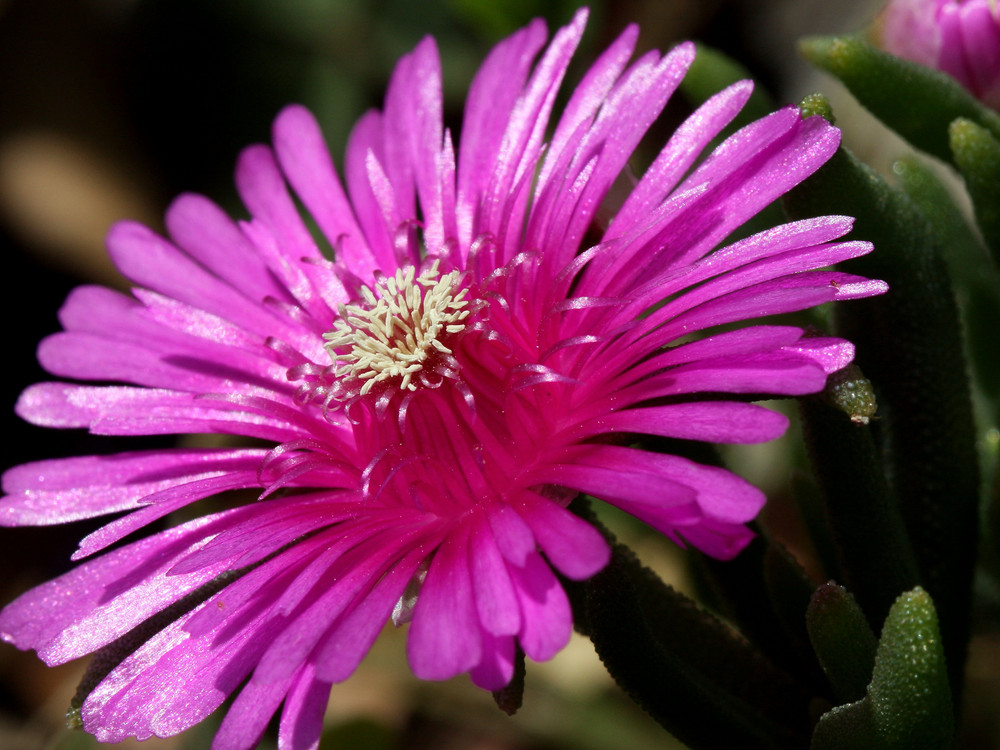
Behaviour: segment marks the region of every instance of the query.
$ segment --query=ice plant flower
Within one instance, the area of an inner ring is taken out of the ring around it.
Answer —
[[[252,146],[240,156],[235,179],[251,218],[235,223],[205,197],[182,195],[167,212],[168,239],[129,221],[112,228],[107,243],[118,268],[135,284],[131,297],[97,286],[76,289],[60,312],[64,330],[42,341],[39,360],[60,381],[37,384],[22,394],[16,409],[31,423],[109,435],[212,433],[248,438],[225,447],[191,447],[41,461],[7,471],[0,517],[5,525],[55,524],[114,513],[116,517],[80,543],[78,568],[21,596],[0,614],[2,638],[56,665],[131,638],[130,653],[102,678],[81,706],[83,726],[103,741],[171,735],[201,720],[238,691],[215,739],[215,748],[251,748],[280,706],[280,748],[315,748],[330,687],[350,676],[387,620],[408,623],[407,657],[416,676],[437,681],[466,672],[483,689],[507,685],[518,648],[534,661],[552,658],[571,636],[571,610],[555,573],[581,580],[605,566],[610,552],[598,532],[565,508],[572,497],[585,492],[626,510],[674,540],[726,559],[752,536],[745,526],[765,501],[760,491],[725,470],[642,448],[642,436],[742,443],[766,441],[784,432],[786,418],[749,400],[755,395],[814,393],[853,356],[850,344],[785,325],[732,323],[883,292],[885,284],[822,268],[870,251],[868,243],[835,241],[851,229],[849,217],[825,217],[786,225],[719,247],[738,226],[818,168],[838,146],[838,130],[789,106],[744,128],[699,163],[700,155],[747,101],[748,82],[723,90],[683,124],[603,224],[597,214],[644,133],[663,108],[694,57],[692,44],[630,60],[638,32],[630,27],[594,63],[556,118],[552,106],[586,20],[583,11],[547,45],[544,24],[535,22],[495,47],[472,82],[457,150],[442,123],[440,64],[433,40],[426,39],[394,69],[383,111],[365,114],[348,141],[343,189],[314,118],[291,106],[275,120],[272,147]],[[220,493],[232,502],[160,532],[107,549],[159,519]],[[132,630],[185,597],[152,635]],[[311,216],[323,239],[309,233],[294,196]]]
[[[949,74],[988,106],[1000,111],[1000,14],[996,0],[890,0],[880,18],[878,30],[882,47],[896,55]]]

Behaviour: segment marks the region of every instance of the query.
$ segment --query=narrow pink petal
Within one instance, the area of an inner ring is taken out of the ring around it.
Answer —
[[[49,665],[65,662],[91,652],[109,643],[155,613],[214,577],[225,565],[210,566],[188,576],[170,576],[168,572],[174,560],[199,546],[230,524],[252,515],[252,509],[240,508],[210,517],[203,517],[144,539],[83,564],[64,574],[23,594],[0,612],[0,637],[22,649],[34,648]]]
[[[621,373],[608,382],[607,389],[614,391],[626,384],[637,382],[641,379],[670,367],[722,356],[741,356],[773,351],[801,340],[803,331],[795,326],[754,326],[723,332],[681,344],[652,356],[644,355],[645,346],[627,347],[628,351],[601,358],[596,362],[597,367],[588,372],[589,379],[599,382],[603,380],[606,373]],[[630,354],[636,365],[627,368],[625,354]]]
[[[598,531],[588,523],[553,501],[534,493],[520,493],[518,497],[518,511],[527,522],[546,557],[561,573],[574,580],[583,580],[593,575],[604,567],[610,559],[610,550],[607,543]]]
[[[267,225],[257,220],[241,223],[241,230],[267,264],[272,274],[286,289],[296,304],[291,304],[271,298],[264,301],[264,306],[284,314],[279,316],[294,324],[283,331],[276,327],[267,339],[277,338],[291,345],[307,358],[314,360],[321,358],[322,342],[318,337],[329,329],[339,304],[346,303],[350,298],[333,263],[325,258],[292,256],[281,245]]]
[[[274,146],[279,163],[286,177],[337,252],[337,257],[352,273],[361,278],[369,278],[375,267],[375,261],[354,215],[354,211],[342,187],[318,124],[312,114],[302,106],[293,105],[284,109],[275,120],[273,131]]]
[[[211,276],[223,280],[226,285],[238,290],[250,300],[259,300],[269,296],[278,296],[283,292],[274,282],[261,260],[247,243],[234,222],[219,206],[201,195],[185,194],[176,199],[167,211],[166,224],[173,242],[189,256],[210,272]],[[114,226],[108,240],[112,256],[118,262],[120,255],[110,244],[118,229]],[[167,290],[148,284],[143,280],[136,278],[139,283],[169,294]],[[197,299],[175,294],[178,299],[191,302]],[[151,278],[155,279],[155,269],[151,269]],[[215,312],[225,311],[221,309],[211,308]],[[165,273],[169,264],[164,266]]]
[[[394,564],[361,601],[353,605],[327,633],[316,649],[313,660],[317,678],[325,684],[342,682],[351,676],[370,649],[389,618],[393,609],[421,562],[426,556],[424,550],[416,549]]]
[[[120,540],[131,533],[191,503],[226,491],[252,488],[261,486],[257,471],[260,460],[259,456],[251,456],[232,463],[244,468],[233,468],[214,476],[198,479],[181,484],[175,483],[142,498],[143,507],[102,527],[84,538],[71,559],[78,560],[95,553]]]
[[[530,223],[526,243],[551,248],[547,253],[557,268],[569,262],[611,185],[618,178],[642,136],[659,114],[683,77],[694,55],[694,45],[680,45],[662,60],[648,54],[634,64],[614,86],[574,157],[574,166],[560,179],[571,181],[575,173],[583,174],[587,162],[591,157],[596,159],[593,171],[578,190],[579,197],[574,201],[567,196],[558,201],[559,209],[554,214],[548,226],[533,228]],[[540,182],[539,193],[543,196],[548,186]]]
[[[754,518],[765,502],[765,497],[761,491],[741,478],[724,469],[702,465],[680,457],[621,446],[601,445],[580,445],[566,450],[566,457],[624,475],[632,473],[656,473],[695,491],[696,500],[704,515],[701,521],[707,518],[726,523],[744,523]]]
[[[710,300],[674,317],[659,332],[667,340],[672,340],[688,333],[738,321],[803,310],[829,301],[855,299],[883,293],[889,288],[884,283],[834,271],[826,272],[807,272],[766,282]]]
[[[826,371],[811,359],[792,352],[779,350],[767,353],[714,358],[679,366],[645,379],[617,392],[620,405],[629,405],[659,398],[686,394],[718,392],[723,393],[803,395],[821,391],[826,382]]]
[[[521,615],[517,597],[503,558],[487,519],[478,515],[472,522],[472,529],[469,549],[471,577],[479,619],[485,632],[495,635],[515,635],[521,627]]]
[[[575,439],[599,435],[610,435],[618,433],[636,433],[723,443],[755,443],[769,441],[782,435],[788,426],[787,417],[758,405],[735,402],[703,401],[621,410],[592,419],[572,428],[571,433]]]
[[[382,115],[375,111],[368,111],[356,124],[349,137],[345,160],[345,177],[350,200],[369,247],[376,260],[377,268],[392,269],[395,258],[392,233],[403,218],[398,216],[384,216],[369,179],[369,154],[376,161],[382,138]]]
[[[136,311],[136,315],[159,324],[166,328],[201,339],[252,352],[270,359],[274,357],[274,352],[264,346],[264,339],[220,317],[152,291],[137,288],[133,293],[144,308]],[[79,330],[77,326],[65,324],[67,328]],[[281,323],[275,323],[276,328]]]
[[[441,544],[432,562],[418,597],[407,640],[407,653],[413,673],[421,679],[442,680],[470,670],[481,660],[482,646],[469,569],[469,528],[464,524],[456,527],[449,537]]]
[[[184,631],[195,638],[209,637],[214,632],[230,633],[244,626],[243,618],[245,614],[266,606],[270,616],[274,616],[276,607],[285,599],[289,588],[297,586],[299,581],[322,556],[329,546],[330,535],[321,533],[302,540],[264,561],[211,598],[212,606],[202,607],[185,618]],[[280,579],[281,587],[271,587],[271,582]]]
[[[593,63],[575,87],[571,96],[560,116],[557,126],[549,143],[549,152],[538,181],[544,183],[547,176],[546,169],[552,161],[552,154],[558,154],[563,148],[566,142],[581,124],[591,119],[603,105],[606,97],[625,67],[632,55],[639,32],[638,26],[632,24],[626,27],[623,31]]]
[[[850,299],[884,293],[888,289],[884,282],[869,280],[836,272],[807,272],[779,278],[725,294],[722,290],[731,286],[726,276],[708,283],[669,302],[648,315],[630,329],[600,363],[598,371],[611,373],[619,370],[630,362],[643,360],[650,348],[665,346],[693,332],[724,324],[763,316],[796,311],[833,299]],[[649,373],[654,369],[651,364],[642,364],[639,369]],[[722,295],[712,300],[714,292]],[[693,304],[704,299],[709,300],[699,304]]]
[[[323,719],[329,698],[331,683],[313,678],[313,665],[306,665],[295,683],[290,690],[284,704],[279,725],[278,742],[278,750],[318,750],[319,742],[323,727]]]
[[[294,675],[276,683],[260,683],[251,679],[242,689],[228,710],[211,744],[211,750],[248,750],[257,745],[273,716],[299,675]],[[305,670],[300,668],[299,674]]]
[[[530,528],[520,515],[505,503],[490,506],[487,511],[494,538],[499,549],[507,561],[515,565],[523,566],[528,556],[535,548],[536,541]]]
[[[526,27],[499,43],[489,54],[474,78],[467,95],[458,154],[458,188],[456,208],[460,233],[459,238],[461,246],[468,248],[479,229],[475,224],[482,199],[500,154],[500,149],[506,126],[530,71],[532,62],[544,43],[546,36],[545,24],[538,18]]]
[[[570,59],[582,35],[587,13],[585,9],[578,11],[570,25],[559,30],[543,55],[511,115],[499,152],[493,179],[483,198],[482,204],[484,211],[476,233],[492,233],[504,249],[505,259],[513,257],[521,248],[517,246],[522,224],[524,205],[510,201],[509,197],[518,193],[517,188],[535,168],[542,144],[545,130],[559,86],[563,78]]]
[[[566,595],[555,576],[540,555],[532,553],[524,567],[510,566],[510,571],[522,609],[522,627],[517,639],[527,656],[537,661],[544,661],[551,658],[568,643],[572,632],[572,615]]]
[[[323,562],[323,568],[300,607],[292,607],[298,602],[279,602],[279,608],[292,614],[288,625],[269,646],[261,658],[254,675],[254,681],[273,682],[284,680],[304,662],[336,620],[351,607],[356,597],[365,597],[374,585],[385,572],[390,560],[405,553],[405,547],[412,543],[414,534],[403,535],[401,540],[395,540],[397,534],[393,528],[364,540],[352,549],[345,551],[334,546],[317,560]]]
[[[147,345],[111,339],[96,334],[63,332],[51,335],[42,341],[38,350],[39,361],[46,370],[57,376],[83,380],[117,381],[158,388],[174,387],[178,389],[203,392],[224,389],[225,384],[235,388],[235,383],[230,383],[221,364],[212,363],[214,372],[202,373],[166,361],[159,352]]]
[[[484,630],[481,635],[483,644],[483,655],[480,661],[470,672],[470,678],[475,685],[486,690],[497,691],[508,685],[513,677],[515,657],[515,639],[509,635],[496,636]]]
[[[781,276],[830,266],[871,252],[872,244],[865,242],[850,242],[830,244],[823,242],[829,235],[849,231],[852,222],[841,217],[823,217],[831,221],[825,226],[784,225],[757,234],[714,252],[692,265],[661,272],[652,272],[635,278],[642,284],[628,291],[632,303],[618,311],[618,320],[635,317],[653,305],[685,288],[692,289],[706,280],[711,282],[685,298],[688,302],[720,295],[725,291],[747,286]]]
[[[697,220],[706,230],[671,252],[667,258],[672,265],[682,265],[703,256],[735,229],[819,168],[839,146],[840,133],[822,118],[814,117],[802,120],[797,108],[786,108],[747,126],[729,138],[676,189],[680,192],[702,185],[709,187],[697,207],[705,216],[692,215],[688,221]]]
[[[625,471],[582,463],[554,464],[540,468],[537,474],[540,480],[574,489],[592,495],[633,515],[658,530],[670,536],[678,526],[687,526],[698,522],[703,515],[696,502],[696,492],[665,473],[645,469],[640,463],[627,467]]]
[[[172,244],[144,226],[130,222],[122,222],[113,226],[107,237],[108,250],[112,258],[123,273],[138,284],[236,323],[245,329],[265,336],[269,334],[275,324],[273,319],[258,302],[266,296],[285,297],[285,293],[270,283],[266,295],[259,296],[261,290],[251,289],[238,291],[225,280],[207,271]],[[246,246],[248,255],[256,256],[241,234],[239,243],[235,247]],[[206,232],[210,229],[198,226],[197,230]],[[230,243],[229,252],[235,245]]]
[[[321,254],[315,244],[289,194],[271,149],[261,144],[244,149],[239,156],[236,169],[236,185],[245,204],[255,219],[265,224],[285,253],[294,258],[320,258]]]
[[[129,401],[132,396],[141,399],[171,398],[175,395],[168,391],[143,388],[132,388],[121,386],[107,387],[80,386],[59,382],[45,382],[32,385],[23,391],[15,405],[15,413],[27,422],[40,426],[62,428],[74,428],[87,427],[100,412],[103,400],[113,404]]]
[[[699,524],[678,529],[679,543],[684,544],[680,539],[686,540],[704,553],[721,560],[730,560],[746,547],[756,535],[742,524],[729,524],[722,522],[717,522],[711,519],[705,519]]]
[[[150,497],[179,485],[225,477],[230,472],[248,466],[256,467],[267,453],[260,449],[241,449],[236,451],[198,450],[152,451],[101,456],[90,456],[35,462],[12,468],[3,475],[4,491],[10,493],[0,501],[0,525],[50,525],[136,508],[148,503]]]
[[[164,737],[174,735],[200,721],[217,708],[239,686],[255,665],[263,648],[269,643],[281,620],[270,618],[269,604],[293,571],[274,575],[257,589],[252,605],[230,616],[239,618],[240,627],[194,637],[185,629],[186,623],[199,612],[226,601],[227,588],[220,592],[192,612],[166,627],[129,656],[100,683],[85,701],[82,712],[85,729],[102,742],[116,742],[132,735],[142,740],[153,735]]]
[[[184,393],[161,389],[120,386],[82,386],[63,383],[40,383],[26,389],[15,406],[16,413],[30,423],[51,427],[89,427],[93,433],[108,435],[139,435],[205,433],[237,434],[280,442],[296,437],[285,421],[256,414],[242,414],[230,408],[218,409],[215,402]]]
[[[224,562],[232,568],[240,568],[257,562],[297,539],[352,518],[357,514],[355,504],[347,502],[333,502],[334,492],[329,490],[319,492],[279,497],[272,496],[253,505],[255,513],[242,521],[233,523],[198,549],[192,550],[170,569],[170,575],[181,575],[199,570],[204,567]]]
[[[807,356],[828,374],[838,371],[850,364],[854,357],[855,348],[853,344],[842,339],[827,337],[814,337],[803,339],[793,345],[784,347],[786,351],[791,351]]]
[[[440,248],[445,240],[442,207],[443,188],[438,163],[443,141],[441,66],[436,45],[432,37],[425,37],[414,50],[397,64],[386,97],[383,144],[387,161],[384,166],[391,180],[402,214],[416,218],[416,208],[413,197],[414,185],[419,196],[425,243],[430,250]]]
[[[825,267],[866,254],[873,248],[868,242],[848,242],[814,247],[798,248],[750,262],[751,258],[741,259],[739,268],[729,265],[722,257],[725,253],[714,254],[702,262],[690,267],[689,279],[683,281],[686,286],[691,287],[704,281],[709,281],[685,294],[682,302],[671,308],[676,314],[703,301],[719,297],[724,294],[778,278]]]
[[[606,232],[604,237],[609,238],[627,233],[631,227],[647,215],[649,211],[661,203],[710,142],[740,111],[752,93],[752,83],[748,81],[736,83],[707,100],[675,130],[666,145],[632,191]]]
[[[3,490],[12,493],[30,490],[60,490],[78,488],[112,487],[122,484],[172,482],[179,482],[200,476],[227,471],[250,457],[260,460],[267,452],[259,449],[220,450],[216,449],[160,449],[148,451],[44,460],[13,467],[3,474]]]

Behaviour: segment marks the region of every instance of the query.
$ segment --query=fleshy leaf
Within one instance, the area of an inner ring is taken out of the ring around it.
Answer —
[[[964,178],[966,187],[973,202],[976,219],[983,236],[996,261],[1000,266],[1000,137],[970,119],[958,118],[949,125],[949,140],[954,162]]]
[[[979,476],[970,393],[957,308],[937,237],[914,203],[842,148],[819,171],[787,196],[785,206],[792,216],[834,213],[856,216],[854,235],[873,242],[877,251],[851,262],[853,269],[887,280],[891,293],[837,311],[838,331],[857,345],[856,362],[875,386],[879,404],[878,433],[902,514],[924,585],[940,608],[941,626],[953,687],[961,686],[969,623],[972,578],[978,537]],[[846,581],[871,619],[873,615],[855,577]],[[861,531],[871,524],[867,510],[853,522]],[[873,535],[870,543],[891,549],[893,544]],[[830,442],[823,453],[842,452],[844,447]],[[850,495],[836,494],[837,502],[850,502]],[[877,568],[864,578],[879,577]]]
[[[933,602],[926,592],[918,587],[900,596],[894,604],[885,623],[875,656],[873,675],[866,697],[856,702],[837,707],[823,716],[816,728],[811,746],[812,750],[849,750],[865,748],[871,750],[944,750],[953,746],[954,720],[943,651]]]
[[[1000,137],[1000,116],[983,105],[950,76],[889,54],[875,48],[854,36],[838,37],[813,37],[800,41],[800,51],[812,63],[836,77],[845,84],[857,100],[883,122],[918,148],[946,161],[952,158],[948,140],[948,126],[954,119],[962,117],[971,119]]]
[[[839,699],[846,701],[856,701],[864,697],[867,685],[871,678],[877,644],[876,638],[855,599],[845,588],[831,581],[816,588],[806,614],[806,624],[811,642],[821,665]]]
[[[832,404],[831,387],[821,395],[800,399],[800,405],[804,435],[814,472],[820,485],[821,497],[842,575],[857,597],[873,628],[883,621],[896,597],[919,582],[918,567],[897,503],[885,478],[883,463],[869,426],[855,422],[843,410]]]
[[[610,564],[587,582],[562,581],[573,605],[575,625],[589,636],[606,668],[622,688],[657,721],[684,743],[696,747],[785,748],[801,747],[808,729],[808,694],[727,625],[666,584],[637,560],[629,549],[609,538],[613,551]],[[579,501],[571,507],[595,525],[597,521]]]
[[[856,365],[852,364],[832,374],[829,378],[824,393],[828,403],[846,414],[853,423],[866,425],[877,412],[877,400],[870,382]]]

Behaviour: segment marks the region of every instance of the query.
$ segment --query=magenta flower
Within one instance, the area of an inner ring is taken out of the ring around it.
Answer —
[[[765,501],[760,491],[729,472],[641,448],[641,435],[739,443],[771,440],[786,429],[785,417],[747,401],[751,394],[812,394],[852,358],[852,345],[785,325],[728,326],[735,322],[883,292],[883,283],[820,268],[869,252],[867,242],[834,242],[852,227],[849,217],[826,217],[788,224],[718,248],[734,229],[817,169],[838,148],[838,130],[789,106],[741,130],[699,164],[700,153],[745,104],[751,85],[742,82],[716,95],[681,126],[640,181],[610,210],[608,196],[639,140],[675,90],[695,54],[690,43],[628,63],[638,32],[630,27],[593,65],[549,130],[554,99],[586,21],[582,12],[545,47],[545,26],[538,21],[496,46],[471,85],[457,154],[442,123],[440,65],[433,40],[427,38],[394,70],[384,110],[363,116],[347,145],[345,193],[313,117],[290,106],[275,121],[272,147],[252,146],[240,156],[235,179],[252,219],[235,223],[202,196],[182,195],[167,213],[169,240],[128,221],[112,228],[107,245],[120,270],[136,284],[131,297],[97,286],[77,289],[60,312],[64,331],[42,341],[38,358],[55,377],[124,384],[37,383],[20,397],[17,411],[34,424],[114,435],[213,433],[251,438],[226,448],[178,448],[44,461],[8,470],[0,513],[4,525],[53,524],[116,513],[114,520],[83,539],[74,559],[89,558],[155,521],[210,496],[235,492],[229,507],[116,548],[19,597],[0,614],[2,638],[54,665],[96,651],[219,576],[217,591],[139,646],[100,682],[81,708],[85,728],[103,741],[177,733],[206,717],[243,684],[212,746],[252,747],[280,705],[280,748],[315,748],[330,686],[350,676],[388,619],[409,623],[408,658],[417,677],[438,681],[465,672],[486,690],[508,684],[518,646],[533,660],[548,660],[566,644],[572,629],[570,606],[554,572],[581,580],[605,566],[610,551],[597,530],[565,509],[571,497],[585,492],[626,510],[674,540],[724,559],[734,556],[752,536],[745,526]],[[334,250],[329,261],[303,222],[290,187]]]
[[[881,17],[880,30],[882,47],[896,55],[948,73],[985,104],[1000,112],[1000,17],[996,0],[890,0]]]

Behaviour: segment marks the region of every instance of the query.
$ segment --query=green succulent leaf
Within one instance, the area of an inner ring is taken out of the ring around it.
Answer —
[[[836,383],[831,381],[823,393],[799,400],[804,437],[814,472],[819,483],[821,498],[844,580],[858,598],[872,628],[876,628],[884,619],[897,596],[920,582],[918,564],[896,499],[886,479],[883,460],[870,426],[855,419],[841,405],[836,405]]]
[[[934,605],[929,595],[919,587],[900,596],[894,604],[885,623],[875,656],[872,677],[865,697],[856,702],[837,707],[823,715],[815,730],[811,746],[812,750],[838,750],[867,748],[871,750],[944,750],[951,747],[954,739],[954,718],[943,649]]]
[[[960,687],[969,630],[972,576],[976,558],[979,516],[979,473],[971,399],[959,315],[938,235],[913,201],[901,190],[891,186],[842,147],[815,175],[787,195],[784,207],[794,219],[831,213],[856,217],[852,237],[873,242],[875,251],[850,263],[850,271],[887,281],[891,290],[883,296],[837,307],[837,331],[857,345],[856,362],[871,381],[878,397],[879,413],[872,425],[878,453],[886,457],[886,475],[892,477],[892,486],[918,566],[920,581],[938,604],[953,686]],[[845,580],[873,623],[873,614],[856,579]],[[852,502],[850,494],[831,485],[828,506]],[[821,99],[813,98],[802,110],[829,111]],[[826,456],[841,450],[818,430],[817,439],[827,441]],[[865,534],[866,518],[859,507],[856,525],[859,534]],[[829,472],[829,482],[843,482],[843,472]],[[871,543],[894,547],[896,540],[872,539]]]
[[[813,595],[806,613],[806,626],[816,655],[838,699],[846,702],[859,700],[865,696],[868,684],[871,679],[877,646],[877,640],[856,600],[845,588],[831,581],[818,587]]]
[[[946,161],[952,160],[948,131],[949,124],[957,118],[970,119],[1000,138],[1000,116],[983,105],[950,76],[879,50],[856,36],[812,37],[800,41],[800,52],[813,64],[838,78],[861,104],[887,125],[916,147]]]
[[[562,580],[572,605],[577,629],[589,636],[609,673],[629,696],[678,739],[692,747],[728,747],[780,750],[802,747],[809,733],[809,694],[730,627],[663,582],[604,530],[613,547],[611,563],[587,581]],[[589,522],[599,525],[589,509],[577,501],[570,507]]]
[[[949,139],[954,162],[965,180],[966,187],[973,202],[977,222],[984,238],[1000,267],[1000,139],[988,130],[970,119],[958,118],[949,125]]]

